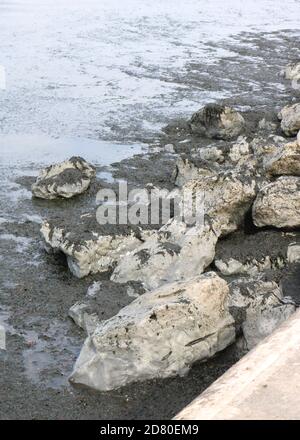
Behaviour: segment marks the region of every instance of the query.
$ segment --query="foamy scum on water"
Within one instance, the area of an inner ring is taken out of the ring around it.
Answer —
[[[218,43],[243,31],[271,31],[283,29],[297,30],[299,26],[299,0],[287,0],[282,8],[282,0],[251,0],[244,2],[237,0],[217,0],[209,2],[205,0],[188,0],[184,1],[164,0],[154,3],[149,0],[64,0],[54,3],[50,0],[21,0],[17,2],[0,4],[1,54],[0,63],[6,70],[6,90],[0,90],[0,120],[5,121],[0,128],[5,133],[25,133],[42,132],[53,135],[66,136],[99,134],[101,138],[114,136],[132,138],[138,133],[144,135],[154,132],[172,117],[193,112],[203,103],[228,96],[224,90],[205,90],[190,81],[193,75],[198,76],[201,64],[214,63],[223,56],[235,56],[231,51],[208,43]],[[197,65],[194,72],[190,64]]]

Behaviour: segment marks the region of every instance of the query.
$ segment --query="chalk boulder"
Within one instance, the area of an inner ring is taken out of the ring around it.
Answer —
[[[229,140],[237,138],[243,131],[245,127],[245,121],[242,115],[232,108],[215,104],[209,104],[192,115],[190,122],[190,128],[192,133],[197,135],[204,136],[211,138]]]
[[[138,281],[142,283],[145,289],[150,290],[158,287],[166,283],[183,280],[187,279],[196,275],[200,274],[210,265],[214,258],[216,245],[218,237],[209,225],[188,227],[184,223],[171,220],[169,224],[164,227],[158,232],[156,232],[137,248],[127,255],[127,259],[121,259],[114,270],[110,280],[120,283],[131,281]]]
[[[90,184],[92,179],[95,175],[95,168],[80,157],[72,157],[72,158],[58,164],[52,165],[42,170],[37,178],[36,182],[32,186],[32,192],[35,197],[45,199],[70,198],[86,191]]]
[[[66,226],[57,225],[47,221],[42,224],[41,233],[45,243],[45,247],[48,252],[62,252],[67,258],[68,265],[70,270],[76,277],[81,278],[91,273],[104,272],[109,270],[128,252],[141,244],[138,232],[132,230],[120,231],[119,235],[108,231],[102,230],[99,225],[90,225],[86,218],[82,222],[78,221],[80,227],[73,229]]]
[[[300,176],[300,146],[297,141],[288,143],[279,148],[275,153],[265,157],[264,163],[264,167],[267,172],[274,176],[289,175]]]
[[[207,359],[225,348],[235,340],[235,330],[234,321],[228,309],[227,303],[229,290],[226,282],[214,273],[210,272],[185,282],[169,284],[151,292],[146,293],[119,312],[115,317],[99,324],[93,334],[89,336],[85,342],[70,378],[71,382],[81,384],[102,391],[112,390],[132,382],[185,374],[194,362]]]
[[[278,228],[294,228],[300,226],[300,178],[293,176],[284,176],[262,187],[257,196],[252,209],[252,215],[255,225],[259,227],[268,226],[274,226]]]
[[[208,176],[187,182],[182,189],[182,197],[191,203],[186,206],[194,206],[194,211],[196,223],[191,225],[193,219],[185,218],[183,222],[173,219],[159,230],[154,232],[137,248],[127,255],[127,259],[120,259],[113,272],[111,280],[116,282],[123,283],[129,281],[141,281],[146,289],[156,288],[164,283],[184,280],[195,276],[203,272],[213,261],[215,254],[215,248],[218,238],[234,231],[240,226],[256,195],[256,183],[254,179],[245,177],[239,178],[234,174],[228,174]]]
[[[257,188],[256,181],[253,177],[239,174],[233,171],[189,181],[183,186],[183,193],[189,195],[193,200],[197,197],[203,196],[203,206],[204,214],[210,218],[212,227],[218,236],[224,236],[236,230],[241,224],[256,195]]]
[[[283,108],[278,115],[278,117],[281,121],[281,128],[285,135],[288,136],[296,136],[298,132],[300,129],[300,103],[297,103],[292,105],[288,105]]]

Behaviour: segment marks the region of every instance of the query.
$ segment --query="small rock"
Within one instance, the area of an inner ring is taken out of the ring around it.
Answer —
[[[199,148],[199,158],[204,161],[208,162],[212,162],[223,163],[225,159],[224,155],[224,151],[223,149],[213,145],[204,148],[203,147]]]
[[[270,226],[274,226],[278,228],[294,228],[300,226],[300,178],[292,176],[284,176],[279,178],[275,181],[264,186],[259,192],[252,208],[252,215],[254,223],[257,227]]]
[[[229,158],[230,158],[232,162],[237,162],[239,161],[246,156],[249,156],[250,152],[250,149],[249,144],[246,139],[247,138],[241,137],[237,139],[237,141],[230,149],[229,154]]]
[[[204,162],[202,163],[196,163],[188,158],[180,157],[177,161],[175,170],[173,174],[173,178],[174,182],[178,187],[182,187],[184,184],[190,180],[198,179],[207,176],[214,175],[215,171]]]
[[[69,310],[69,315],[79,327],[86,331],[87,335],[93,333],[97,326],[99,322],[99,317],[97,313],[90,310],[89,303],[88,301],[81,301],[74,304]]]
[[[300,62],[294,62],[296,63],[292,63],[288,64],[288,65],[282,73],[286,79],[293,80],[300,80]]]
[[[174,145],[172,144],[167,144],[164,146],[164,150],[169,153],[172,154],[176,153],[175,152]]]
[[[285,175],[291,175],[300,176],[300,146],[297,141],[296,142],[288,143],[284,145],[280,148],[274,153],[265,157],[264,163],[264,167],[266,171],[272,175],[276,176]]]
[[[190,120],[190,128],[193,134],[204,136],[211,138],[229,140],[237,138],[241,134],[245,127],[245,121],[242,115],[232,108],[215,104],[209,104],[195,113]]]
[[[94,282],[91,286],[90,285],[87,292],[87,296],[92,297],[96,296],[101,289],[102,284],[99,280],[98,282]]]
[[[222,274],[223,275],[228,276],[236,274],[240,274],[245,273],[245,267],[242,263],[235,259],[231,258],[229,260],[225,262],[222,260],[215,260],[214,262],[216,267]]]
[[[191,193],[195,196],[198,194],[203,194],[204,212],[210,219],[214,230],[218,236],[224,236],[236,230],[242,222],[246,213],[250,207],[256,195],[257,188],[255,179],[245,175],[241,175],[235,172],[230,171],[216,175],[208,176],[187,182],[183,188],[183,192]]]
[[[242,278],[234,281],[230,284],[229,308],[235,320],[238,329],[242,331],[248,349],[252,349],[256,345],[263,339],[274,331],[280,324],[291,316],[295,311],[295,306],[291,304],[284,304],[282,294],[276,283],[272,282],[266,282],[254,279],[248,279]]]
[[[263,118],[263,119],[259,121],[258,127],[260,130],[272,132],[277,130],[277,124],[271,121],[267,120],[265,119],[267,118]]]
[[[99,324],[93,334],[89,336],[85,342],[70,378],[71,382],[82,384],[100,391],[105,391],[115,389],[132,382],[156,378],[163,378],[180,374],[185,374],[195,361],[207,359],[225,348],[235,340],[235,330],[234,321],[228,310],[227,303],[229,289],[227,283],[214,273],[210,272],[185,282],[165,285],[157,290],[146,293],[121,310],[116,316]]]
[[[50,166],[41,171],[36,181],[32,186],[32,192],[35,197],[45,199],[70,198],[86,191],[90,184],[91,180],[95,175],[95,168],[80,157],[72,157],[72,158],[61,163]]]
[[[297,134],[300,129],[300,103],[295,103],[297,104],[289,105],[285,106],[278,115],[278,117],[281,121],[281,128],[285,135],[288,136],[293,136],[297,135]]]

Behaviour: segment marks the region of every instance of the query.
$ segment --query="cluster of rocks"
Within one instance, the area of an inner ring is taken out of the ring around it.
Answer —
[[[269,269],[283,267],[291,262],[300,261],[300,246],[287,234],[285,252],[277,255],[247,256],[242,261],[234,256],[224,257],[218,253],[218,246],[226,237],[242,229],[247,220],[256,228],[274,227],[280,236],[282,228],[293,229],[300,227],[300,104],[287,105],[279,113],[281,132],[276,132],[278,125],[265,119],[259,121],[256,138],[247,136],[246,129],[247,122],[241,114],[229,107],[210,104],[194,114],[188,124],[190,133],[198,138],[204,136],[218,141],[178,158],[173,175],[176,196],[182,199],[187,191],[194,196],[203,195],[203,223],[191,224],[184,219],[172,218],[158,230],[127,226],[115,230],[99,225],[88,214],[81,217],[82,233],[74,233],[70,226],[48,221],[43,224],[41,230],[47,250],[65,253],[71,272],[78,277],[109,271],[111,280],[116,283],[140,282],[146,292],[110,319],[102,321],[100,314],[93,310],[90,295],[70,308],[70,316],[88,335],[73,371],[70,380],[100,390],[110,390],[138,380],[184,374],[194,362],[206,360],[241,337],[249,350],[295,311],[295,304],[284,296],[276,281],[265,281],[260,274]],[[81,159],[73,158],[63,164],[51,167],[42,172],[33,188],[34,196],[69,197],[83,191],[96,171]],[[62,175],[74,172],[76,183],[64,185]],[[287,67],[286,78],[300,74],[299,65]],[[265,130],[269,132],[267,136],[259,134]],[[289,142],[284,136],[293,137]]]

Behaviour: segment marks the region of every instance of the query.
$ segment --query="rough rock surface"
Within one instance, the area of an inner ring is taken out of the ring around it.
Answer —
[[[267,172],[274,176],[287,175],[291,175],[300,176],[300,146],[297,141],[285,144],[275,153],[270,155],[266,157],[264,165]]]
[[[234,316],[238,331],[242,331],[248,349],[252,348],[264,338],[270,334],[285,320],[295,311],[295,306],[284,299],[280,290],[275,282],[266,282],[254,279],[242,278],[233,281],[230,285],[229,308],[232,315]]]
[[[218,236],[224,236],[236,230],[242,222],[246,213],[250,207],[256,195],[257,188],[255,179],[251,177],[238,175],[234,172],[230,172],[217,175],[204,177],[205,178],[189,181],[184,186],[182,191],[191,192],[195,198],[197,194],[204,194],[204,212],[210,219],[214,230]]]
[[[188,181],[216,174],[211,165],[204,162],[200,163],[196,163],[190,158],[185,157],[181,157],[177,160],[175,169],[173,175],[174,182],[178,187],[182,187]]]
[[[153,234],[142,244],[136,249],[127,255],[126,258],[120,260],[112,275],[111,280],[119,283],[123,283],[129,281],[140,281],[146,289],[151,289],[156,288],[165,283],[187,279],[201,273],[210,265],[214,258],[215,252],[215,247],[218,237],[209,225],[200,226],[196,226],[189,228],[183,223],[172,221],[167,226],[163,227],[160,231]]]
[[[214,264],[222,274],[228,276],[240,274],[254,275],[263,272],[268,275],[268,279],[273,279],[278,275],[280,280],[280,272],[288,265],[288,252],[289,246],[293,243],[298,244],[300,241],[299,231],[281,231],[274,229],[258,229],[254,234],[252,229],[250,233],[246,233],[240,229],[229,236],[219,240],[216,246],[216,252]]]
[[[274,226],[278,228],[290,228],[299,227],[300,223],[300,178],[292,176],[283,176],[263,187],[258,194],[253,206],[252,213],[254,224],[259,227],[268,226]]]
[[[80,157],[72,157],[72,158],[61,163],[49,166],[41,171],[36,181],[32,186],[32,192],[35,197],[46,199],[66,198],[70,198],[86,191],[90,184],[91,180],[95,175],[95,168]]]
[[[241,134],[245,127],[245,121],[242,115],[233,109],[229,107],[213,104],[208,104],[193,115],[190,121],[190,128],[193,134],[204,136],[211,138],[229,140],[237,138]]]
[[[225,175],[206,176],[200,179],[187,182],[182,189],[183,193],[188,194],[191,200],[204,195],[202,202],[203,216],[204,222],[191,226],[184,222],[172,220],[158,231],[153,232],[139,247],[128,254],[126,259],[121,259],[114,270],[111,280],[121,283],[133,280],[142,282],[146,289],[156,288],[166,282],[180,281],[197,275],[203,272],[213,260],[215,255],[215,248],[218,238],[236,230],[243,220],[246,213],[249,209],[256,195],[256,184],[254,179],[248,178],[239,179],[230,173]]]
[[[220,145],[220,141],[217,146],[213,144],[206,147],[200,148],[193,154],[187,155],[183,155],[177,160],[175,169],[173,175],[173,179],[176,185],[181,187],[190,180],[200,179],[206,176],[217,174],[226,170],[233,170],[237,173],[239,172],[243,175],[251,175],[255,173],[257,166],[257,161],[253,154],[250,145],[245,137],[240,136],[237,141],[229,143],[225,142]]]
[[[104,272],[112,268],[112,266],[118,262],[121,257],[131,250],[140,245],[141,241],[138,233],[129,229],[126,233],[117,235],[109,232],[102,232],[98,229],[86,229],[90,232],[85,236],[81,236],[65,227],[57,226],[48,222],[44,222],[41,228],[41,233],[45,243],[46,251],[61,252],[66,255],[69,268],[73,274],[79,278],[86,276],[91,273]]]
[[[255,157],[263,160],[264,159],[266,155],[273,154],[279,151],[284,144],[286,144],[286,138],[285,138],[281,136],[273,135],[269,135],[267,138],[259,136],[254,138],[250,143],[251,148],[253,153]]]
[[[283,108],[278,115],[278,117],[281,121],[281,128],[283,132],[284,132],[286,136],[293,136],[297,135],[297,134],[300,129],[300,103],[297,103],[292,105],[288,105]]]
[[[183,283],[168,284],[157,290],[145,294],[120,311],[115,317],[99,324],[93,334],[89,336],[85,342],[70,379],[72,382],[82,384],[95,389],[103,391],[114,389],[134,381],[165,377],[186,373],[192,364],[196,361],[207,359],[233,342],[235,338],[235,330],[234,321],[229,312],[227,304],[229,290],[226,282],[214,273],[207,273]]]

